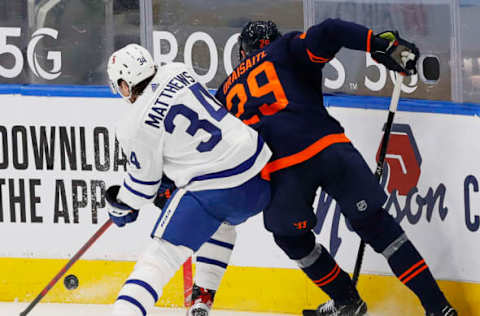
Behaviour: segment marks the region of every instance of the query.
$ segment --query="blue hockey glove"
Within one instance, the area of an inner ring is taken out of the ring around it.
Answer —
[[[406,75],[412,75],[417,73],[416,66],[420,53],[416,45],[405,40],[400,37],[397,31],[388,31],[375,35],[372,39],[372,48],[371,55],[374,60],[386,66],[386,68]]]
[[[115,185],[109,187],[106,192],[105,196],[107,201],[109,205],[108,213],[111,220],[119,227],[125,226],[125,224],[133,222],[137,219],[139,211],[135,210],[118,200],[117,197],[120,187],[121,186]]]
[[[167,177],[163,175],[161,182],[161,184],[158,190],[157,195],[154,200],[154,205],[162,209],[170,197],[171,195],[176,189],[175,183]]]

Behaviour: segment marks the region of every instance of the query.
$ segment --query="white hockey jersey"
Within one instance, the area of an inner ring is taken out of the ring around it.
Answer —
[[[173,180],[177,186],[192,191],[229,188],[240,185],[258,174],[268,161],[272,152],[254,130],[226,111],[222,106],[195,77],[193,73],[183,63],[170,63],[158,69],[157,73],[144,92],[136,101],[126,115],[116,127],[116,135],[129,162],[122,186],[118,196],[120,200],[136,210],[153,200],[157,192],[163,174]]]

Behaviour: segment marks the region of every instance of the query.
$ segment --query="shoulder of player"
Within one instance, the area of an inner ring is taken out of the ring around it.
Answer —
[[[183,63],[174,62],[159,67],[157,73],[143,95],[139,97],[123,117],[116,125],[116,134],[119,141],[128,142],[139,142],[148,143],[158,140],[159,133],[163,134],[163,120],[170,103],[175,102],[176,96],[172,94],[167,95],[166,91],[162,97],[163,89],[168,88],[169,83],[175,78],[182,74],[193,78],[192,70]],[[191,80],[197,80],[196,78]]]
[[[183,63],[179,62],[172,62],[159,67],[156,75],[154,78],[157,82],[160,85],[168,83],[174,77],[185,72],[191,76],[195,77],[195,73],[192,68]]]
[[[303,39],[305,36],[305,32],[297,31],[292,31],[284,34],[277,40],[271,44],[276,43],[284,41],[289,41],[289,40],[298,38]]]
[[[117,138],[120,143],[127,143],[129,140],[138,138],[138,135],[142,126],[141,118],[139,109],[138,104],[133,104],[131,109],[116,123],[115,128],[115,133]]]
[[[115,129],[116,136],[119,142],[125,144],[130,143],[134,144],[139,143],[148,144],[157,142],[159,137],[163,132],[163,124],[159,124],[158,128],[153,129],[148,127],[145,123],[146,118],[146,114],[150,108],[152,103],[151,95],[149,98],[139,98],[117,123]]]
[[[186,91],[190,90],[187,88],[199,82],[185,64],[181,63],[170,63],[159,68],[156,75],[153,79],[151,85],[154,92],[139,98],[135,104],[138,110],[132,112],[132,120],[136,120],[130,126],[136,130],[131,130],[131,134],[140,135],[146,139],[155,138],[164,133],[164,120],[169,116],[167,115],[174,104],[178,104],[189,103],[181,99],[185,96]]]
[[[299,47],[303,47],[303,40],[306,34],[298,31],[293,31],[283,35],[283,36],[269,45],[265,49],[266,55],[267,55],[265,59],[272,62],[277,65],[283,65],[289,67],[295,67],[296,51]]]
[[[279,54],[290,51],[289,50],[289,44],[293,41],[299,40],[303,40],[305,37],[305,33],[304,33],[297,31],[293,31],[283,35],[283,36],[266,47],[265,51],[266,50],[270,58],[274,58],[278,56]]]
[[[125,152],[125,154],[130,151],[136,151],[149,152],[158,150],[161,146],[162,138],[151,134],[153,133],[142,126],[146,124],[132,124],[125,126],[119,126],[116,130],[116,136],[119,143],[122,148]]]
[[[199,80],[192,68],[183,63],[177,62],[173,62],[159,67],[155,76],[152,80],[151,86],[153,91],[153,98],[154,99],[150,98],[150,103],[155,103],[155,100],[160,96],[165,89],[167,93],[171,93],[172,89],[175,90],[183,90],[183,88],[191,85],[195,83],[199,82]],[[174,100],[179,94],[172,95],[171,100]]]

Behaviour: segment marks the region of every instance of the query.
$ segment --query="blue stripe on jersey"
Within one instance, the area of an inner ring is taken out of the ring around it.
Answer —
[[[122,295],[118,297],[117,300],[124,300],[138,307],[144,316],[146,316],[146,310],[140,302],[134,298],[130,296],[124,295]]]
[[[130,177],[131,181],[139,184],[148,185],[154,185],[158,184],[161,180],[155,181],[144,181],[137,179],[134,177],[129,173],[128,173]]]
[[[155,302],[158,300],[158,295],[151,285],[141,280],[137,279],[130,279],[126,281],[125,284],[135,284],[142,287],[148,291],[152,296]]]
[[[227,268],[228,264],[217,260],[204,257],[200,257],[202,256],[196,258],[196,261],[199,262],[215,265],[221,267],[225,269]]]
[[[126,184],[124,181],[123,186],[132,193],[138,196],[142,197],[146,199],[150,199],[155,197],[155,194],[151,195],[147,195],[141,192],[135,190]]]
[[[248,159],[236,167],[226,170],[195,177],[190,180],[192,181],[199,181],[211,179],[228,177],[236,175],[244,172],[252,167],[261,151],[263,147],[264,143],[263,139],[259,137],[257,141],[257,147],[256,151],[253,156]]]
[[[206,242],[220,246],[225,248],[232,249],[234,248],[234,245],[232,244],[221,241],[211,238]]]

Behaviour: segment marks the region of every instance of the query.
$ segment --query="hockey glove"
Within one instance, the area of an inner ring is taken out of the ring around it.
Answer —
[[[162,209],[170,197],[171,195],[176,189],[175,183],[167,177],[163,175],[161,182],[161,184],[158,190],[156,198],[154,200],[154,205]]]
[[[407,75],[412,75],[417,73],[416,66],[420,53],[416,45],[405,40],[399,37],[398,31],[386,31],[374,36],[372,40],[372,50],[371,55],[373,59],[387,67],[387,69],[392,70]]]
[[[109,205],[108,213],[111,220],[119,227],[125,226],[125,224],[133,222],[137,219],[139,211],[135,210],[118,200],[117,197],[120,187],[121,186],[115,185],[109,187],[106,192],[105,196],[107,201]]]

